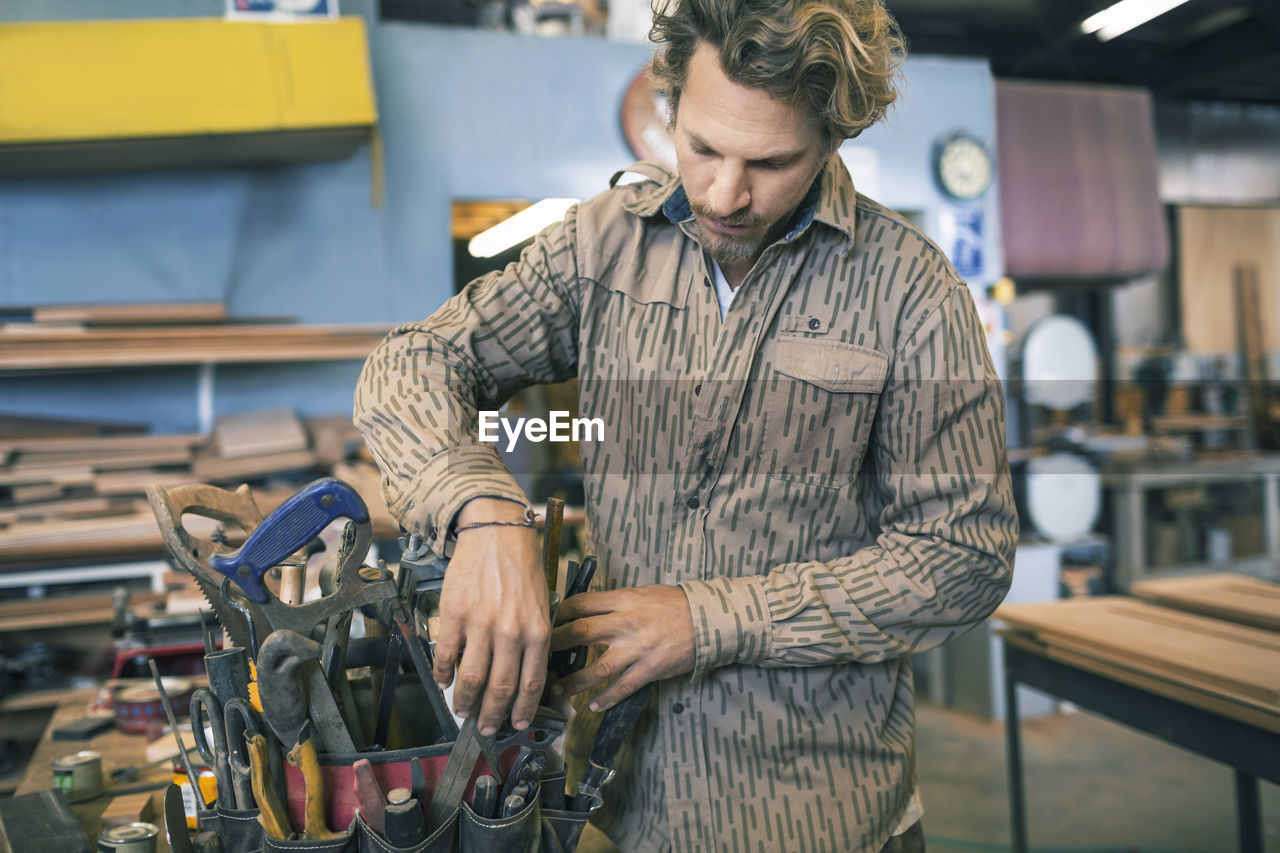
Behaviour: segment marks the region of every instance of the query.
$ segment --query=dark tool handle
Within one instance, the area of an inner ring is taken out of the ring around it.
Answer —
[[[224,706],[234,698],[249,699],[249,684],[251,679],[248,652],[244,647],[230,646],[206,654],[204,660],[211,688],[219,703]]]
[[[473,790],[472,809],[479,816],[485,818],[494,818],[498,794],[498,780],[490,774],[481,774],[475,781]]]
[[[412,847],[423,840],[426,833],[423,813],[417,799],[411,797],[400,802],[390,802],[386,805],[384,816],[386,841],[394,847]]]
[[[368,511],[362,499],[349,485],[335,478],[325,478],[311,483],[288,498],[258,525],[241,548],[232,554],[212,555],[208,561],[212,568],[235,580],[249,598],[258,603],[265,603],[270,595],[263,582],[265,573],[306,545],[336,519],[347,518],[358,523],[368,521]]]
[[[575,811],[590,811],[592,796],[584,791],[597,791],[609,780],[617,753],[632,731],[652,689],[652,682],[644,686],[605,712],[590,752],[588,765],[579,784],[580,793],[575,796],[572,804]]]
[[[648,683],[605,712],[590,752],[589,759],[592,764],[605,768],[611,768],[621,746],[629,736],[652,689],[652,683]]]

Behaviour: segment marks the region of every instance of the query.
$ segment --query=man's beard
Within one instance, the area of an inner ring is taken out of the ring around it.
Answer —
[[[755,230],[769,223],[764,217],[748,213],[731,217],[726,220],[714,216],[709,209],[690,200],[690,207],[696,216],[695,221],[702,246],[717,263],[722,265],[754,261],[760,254],[769,240],[772,229]],[[733,227],[745,226],[753,230],[741,237],[718,233],[702,225],[702,218],[713,219]]]

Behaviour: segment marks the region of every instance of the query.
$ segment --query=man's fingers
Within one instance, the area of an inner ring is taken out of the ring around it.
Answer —
[[[599,615],[611,612],[616,609],[620,589],[610,591],[583,592],[565,599],[559,606],[557,613],[557,624],[563,623],[586,616]]]
[[[624,659],[620,653],[611,648],[592,664],[558,681],[552,690],[555,695],[571,695],[593,688],[610,680],[625,670],[633,661]]]
[[[454,688],[454,713],[462,717],[467,717],[473,712],[487,680],[491,654],[490,640],[486,635],[480,633],[468,640],[465,653],[457,667],[457,676]]]
[[[540,642],[536,642],[525,649],[521,671],[519,691],[511,713],[512,724],[518,730],[523,730],[531,723],[541,697],[547,674],[546,664],[548,649],[548,635],[544,633]]]
[[[502,637],[495,645],[487,682],[484,686],[483,701],[478,722],[481,735],[488,736],[496,733],[504,720],[518,689],[521,670],[522,649],[516,637]],[[463,668],[465,672],[466,658],[464,654]]]
[[[632,666],[621,675],[610,685],[593,698],[589,704],[590,710],[602,713],[617,704],[653,679],[637,672],[640,666]]]
[[[440,634],[437,638],[433,658],[433,676],[438,685],[446,687],[453,682],[460,645],[460,632],[456,629],[450,630],[445,628],[442,621]]]
[[[556,651],[577,647],[607,643],[612,635],[611,624],[607,617],[577,618],[570,622],[558,626],[552,631],[550,639],[550,651]]]

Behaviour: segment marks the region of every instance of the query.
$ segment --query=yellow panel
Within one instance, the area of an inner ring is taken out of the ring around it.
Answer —
[[[10,143],[263,132],[324,127],[372,126],[376,116],[363,18],[351,17],[332,21],[297,23],[234,22],[199,19],[45,23],[0,25],[0,143]]]

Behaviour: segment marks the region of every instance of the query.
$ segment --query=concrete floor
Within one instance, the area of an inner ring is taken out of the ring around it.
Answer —
[[[1237,850],[1233,774],[1227,767],[1089,713],[1079,711],[1028,720],[1022,725],[1029,843],[1037,853],[1094,853],[1098,851],[1157,853],[1214,853]],[[1010,837],[1003,724],[924,704],[917,709],[919,786],[925,810],[924,824],[929,852],[958,851],[996,853],[1009,850]],[[1280,787],[1260,782],[1266,852],[1280,853]]]

